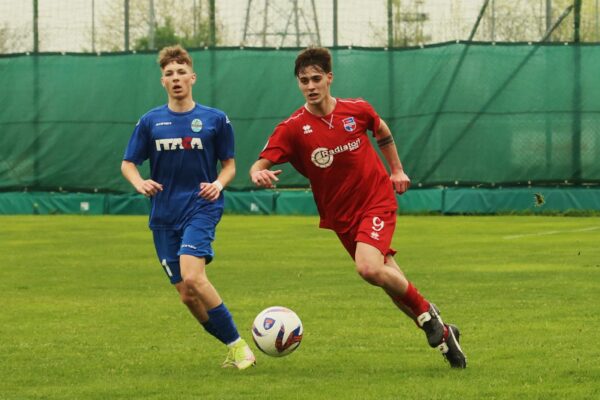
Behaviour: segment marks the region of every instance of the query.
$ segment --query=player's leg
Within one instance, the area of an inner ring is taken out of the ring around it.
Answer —
[[[357,271],[363,279],[372,284],[381,287],[391,298],[397,306],[413,319],[429,310],[429,303],[423,298],[412,284],[407,279],[393,258],[395,251],[390,247],[396,223],[396,211],[389,211],[368,214],[360,221],[355,230],[353,239],[356,243],[354,257]]]
[[[355,260],[356,270],[362,279],[373,285],[380,287],[393,296],[402,296],[406,291],[408,287],[408,282],[400,270],[386,266],[384,256],[379,249],[370,244],[358,241],[356,245]]]
[[[216,329],[209,321],[208,313],[201,300],[196,296],[193,293],[183,281],[181,274],[180,262],[178,253],[180,249],[181,245],[182,232],[178,230],[155,230],[153,233],[154,242],[159,261],[165,273],[178,292],[182,302],[207,332],[219,340],[223,341]]]
[[[180,258],[181,273],[183,286],[182,288],[187,291],[187,295],[200,303],[207,310],[213,309],[221,304],[222,300],[217,291],[209,280],[206,271],[206,266],[205,257],[195,256],[181,253]]]
[[[184,229],[181,246],[179,251],[182,281],[188,296],[196,299],[206,311],[207,321],[203,324],[208,331],[213,330],[218,338],[229,347],[228,355],[223,366],[244,369],[255,364],[255,357],[247,344],[240,336],[230,311],[223,302],[220,295],[207,276],[206,267],[213,259],[214,253],[211,244],[214,239],[216,225],[218,221],[208,216],[198,216],[188,223]]]
[[[355,259],[357,270],[363,279],[372,284],[381,287],[390,297],[396,306],[415,320],[425,333],[430,346],[438,349],[453,368],[466,368],[466,358],[459,344],[459,331],[456,326],[444,324],[435,305],[428,302],[406,278],[391,256],[387,257],[384,264],[384,258],[380,250],[367,243],[358,242]]]
[[[406,315],[413,320],[417,325],[417,317],[411,308],[406,305],[392,292],[386,292],[395,305]],[[392,268],[398,270],[404,279],[409,283],[405,275],[401,269],[396,262],[392,254],[387,254],[384,259],[384,266],[388,268]]]
[[[343,233],[337,232],[336,233],[342,244],[350,256],[355,260],[356,258],[356,252],[357,246],[356,237],[358,230],[358,225],[356,227],[348,231]],[[388,291],[384,289],[389,296],[397,307],[402,311],[410,318],[416,322],[416,317],[411,309],[409,308],[400,301],[397,300],[397,295],[395,294],[395,290]],[[384,265],[388,265],[388,256],[386,256],[384,260]],[[396,264],[397,269],[402,274],[403,278],[405,276]]]
[[[382,288],[392,300],[396,306],[412,319],[416,321],[420,315],[428,312],[430,308],[430,304],[416,289],[412,283],[408,281],[403,273],[390,255],[384,257],[381,248],[374,247],[373,243],[367,243],[360,241],[356,243],[355,263],[358,274],[366,281],[374,285]],[[360,234],[358,240],[366,240]]]
[[[355,259],[357,271],[364,280],[383,289],[393,301],[395,305],[415,321],[424,331],[430,346],[438,348],[453,367],[465,368],[466,360],[458,342],[459,333],[458,328],[444,324],[439,315],[438,309],[424,298],[410,281],[405,276],[393,257],[395,251],[390,247],[396,220],[396,214],[381,213],[375,216],[371,215],[363,219],[358,227],[356,235],[356,248]]]

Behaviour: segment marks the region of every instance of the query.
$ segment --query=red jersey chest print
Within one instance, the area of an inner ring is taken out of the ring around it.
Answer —
[[[369,103],[361,99],[337,99],[336,105],[332,113],[323,117],[311,114],[305,107],[301,107],[289,118],[278,125],[260,156],[277,164],[286,162],[290,162],[296,170],[309,179],[313,193],[321,218],[321,227],[342,231],[349,229],[355,219],[359,218],[365,211],[376,209],[396,209],[395,196],[386,170],[370,142],[368,135],[369,130],[375,132],[379,128],[380,118]]]

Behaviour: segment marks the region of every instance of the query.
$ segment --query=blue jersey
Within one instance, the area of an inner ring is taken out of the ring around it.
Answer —
[[[211,202],[198,196],[201,182],[213,182],[217,177],[217,161],[234,158],[234,133],[228,118],[222,111],[197,104],[191,111],[181,113],[173,112],[165,105],[153,109],[140,118],[134,130],[124,155],[124,160],[140,165],[149,158],[151,173],[151,179],[163,185],[163,190],[152,197],[152,207],[149,224],[151,229],[180,229],[182,225],[197,213],[216,215],[217,221],[223,210],[224,197],[222,193],[217,201]]]

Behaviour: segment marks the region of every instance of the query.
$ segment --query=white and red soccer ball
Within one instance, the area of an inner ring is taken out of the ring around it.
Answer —
[[[261,351],[270,356],[277,357],[281,357],[292,353],[301,343],[303,332],[303,328],[302,323],[298,316],[291,310],[287,308],[279,306],[274,306],[266,309],[259,313],[254,321],[252,329],[252,334],[255,344]]]

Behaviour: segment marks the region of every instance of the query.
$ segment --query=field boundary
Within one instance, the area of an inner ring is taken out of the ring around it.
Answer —
[[[545,214],[600,212],[600,188],[592,187],[511,187],[507,188],[440,188],[412,189],[401,196],[397,196],[400,214],[439,214],[450,215],[473,214],[504,214],[508,213]],[[150,211],[150,201],[141,195],[133,194],[83,193],[60,192],[0,192],[0,215],[55,214],[128,215],[145,215]],[[261,190],[257,191],[226,191],[225,212],[234,214],[279,215],[317,215],[317,210],[310,190]]]

